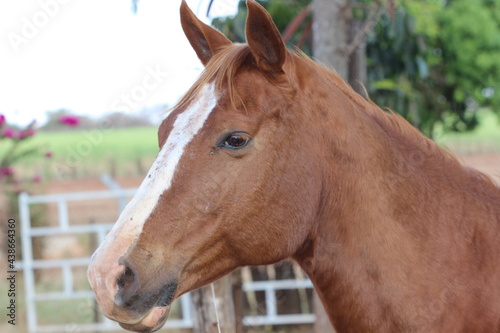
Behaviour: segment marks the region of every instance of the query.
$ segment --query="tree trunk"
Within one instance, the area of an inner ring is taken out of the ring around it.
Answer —
[[[235,322],[236,326],[234,332],[235,333],[242,333],[246,331],[243,324],[243,317],[244,301],[245,293],[243,290],[242,268],[235,270],[232,274],[231,272],[232,280],[232,297],[234,306],[234,310]]]
[[[346,81],[349,79],[349,56],[346,52],[349,39],[351,12],[348,4],[349,0],[313,0],[313,50],[314,56],[319,62],[332,68]]]
[[[216,333],[218,332],[216,315],[212,293],[210,284],[191,292],[194,311],[193,326],[193,333]],[[232,278],[230,274],[213,283],[215,292],[217,309],[219,317],[222,332],[236,332],[236,326],[233,301],[232,296]]]
[[[353,51],[349,58],[349,65],[348,82],[353,88],[357,92],[362,96],[367,97],[365,92],[365,88],[367,80],[366,53],[366,44],[364,36],[356,46]],[[358,20],[353,20],[350,29],[350,40],[352,41],[356,35],[362,28],[363,22]]]

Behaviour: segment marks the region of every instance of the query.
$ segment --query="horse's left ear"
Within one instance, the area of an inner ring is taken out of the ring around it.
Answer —
[[[282,39],[279,31],[273,21],[271,17],[263,7],[254,0],[247,0],[248,14],[246,25],[246,39],[252,53],[256,60],[257,64],[261,69],[272,72],[276,72],[281,71],[286,57],[286,47]]]
[[[205,24],[198,19],[188,6],[184,0],[183,0],[180,8],[181,18],[181,24],[185,34],[196,53],[203,64],[206,65],[212,57],[214,55],[222,48],[233,43],[217,30]]]

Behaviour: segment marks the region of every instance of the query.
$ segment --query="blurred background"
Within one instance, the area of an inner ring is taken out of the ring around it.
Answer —
[[[0,214],[2,222],[13,217],[17,222],[17,261],[22,269],[21,222],[19,200],[20,193],[29,193],[25,204],[28,227],[51,228],[29,236],[35,293],[81,292],[90,290],[85,275],[85,261],[100,241],[99,234],[115,221],[121,207],[142,180],[158,151],[156,131],[165,113],[191,85],[203,69],[184,36],[179,21],[180,0],[79,0],[31,0],[6,4],[0,15],[2,61],[0,65]],[[398,112],[423,133],[456,154],[463,163],[485,172],[500,183],[500,0],[261,0],[261,4],[269,11],[289,47],[298,47],[319,62],[334,69],[362,95],[368,94],[377,105]],[[35,300],[37,325],[61,325],[64,332],[85,332],[83,324],[103,321],[92,300],[83,293],[81,298]],[[249,332],[326,332],[314,324],[314,300],[311,287],[304,286],[275,292],[278,314],[304,314],[298,325],[265,323],[243,325],[239,330]],[[266,315],[270,310],[264,290],[241,291],[243,285],[254,281],[305,279],[303,273],[290,262],[271,267],[262,267],[238,272],[229,283],[239,289],[239,316]],[[235,42],[244,42],[245,3],[235,0],[187,0],[188,4],[203,21],[216,27]],[[1,332],[28,332],[24,273],[20,268],[17,278],[17,326],[0,321]],[[117,195],[103,198],[89,196],[75,201],[70,193],[110,191]],[[92,232],[58,233],[61,223],[73,226],[93,226]],[[1,308],[7,307],[6,269],[0,282]],[[1,237],[1,267],[7,267],[6,237]],[[7,235],[6,223],[1,223],[2,234]]]

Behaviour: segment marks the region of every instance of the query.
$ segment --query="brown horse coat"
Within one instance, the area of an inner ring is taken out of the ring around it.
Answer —
[[[221,33],[199,21],[183,2],[181,9],[182,25],[188,39],[206,68],[201,77],[162,123],[158,132],[160,152],[139,190],[93,258],[87,274],[103,312],[127,329],[146,332],[159,329],[167,318],[171,301],[182,294],[215,280],[239,266],[269,264],[291,257],[297,261],[312,280],[337,332],[500,332],[500,190],[487,176],[463,166],[451,155],[426,138],[398,115],[383,111],[357,94],[335,74],[317,65],[302,55],[286,49],[274,24],[265,10],[252,0],[248,0],[247,45],[233,45]]]

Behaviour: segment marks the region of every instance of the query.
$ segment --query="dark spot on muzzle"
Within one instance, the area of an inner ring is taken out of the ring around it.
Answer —
[[[162,286],[161,288],[154,291],[150,290],[141,290],[143,286],[136,289],[134,294],[129,294],[124,297],[124,294],[119,291],[115,297],[115,306],[117,311],[125,311],[129,313],[133,313],[142,315],[150,311],[154,306],[159,307],[170,305],[174,298],[178,284],[179,283],[175,280]]]
[[[170,305],[173,300],[175,293],[178,284],[177,281],[174,281],[170,283],[161,288],[160,292],[161,296],[155,306],[162,307]]]

